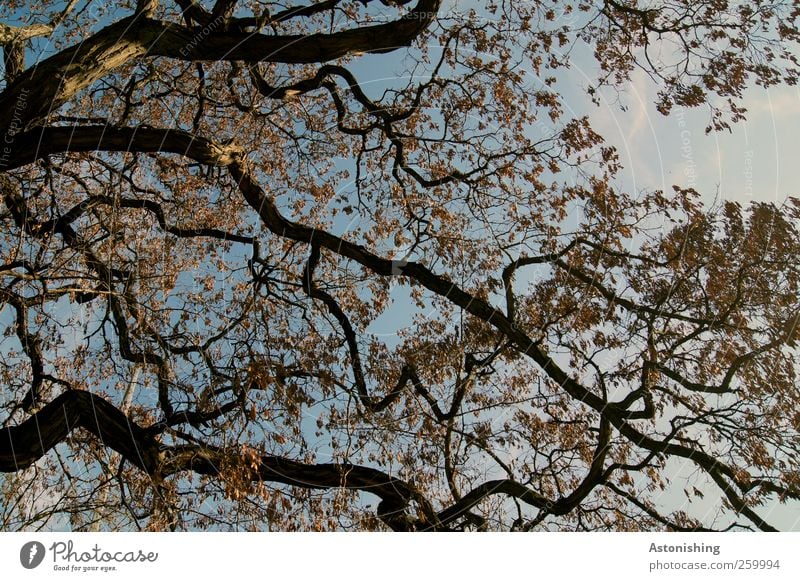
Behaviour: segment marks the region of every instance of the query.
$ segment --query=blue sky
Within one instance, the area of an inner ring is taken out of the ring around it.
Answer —
[[[800,132],[800,88],[786,87],[750,90],[746,93],[745,104],[749,110],[748,119],[733,126],[731,132],[704,134],[708,114],[705,109],[675,110],[670,117],[663,117],[654,106],[656,87],[642,74],[635,74],[620,98],[627,108],[623,111],[607,97],[598,107],[590,103],[583,89],[592,77],[591,63],[578,58],[571,70],[562,74],[575,82],[561,86],[569,89],[562,93],[567,118],[589,115],[596,130],[618,149],[625,169],[620,174],[620,185],[631,191],[658,189],[669,190],[672,185],[691,186],[698,190],[709,205],[716,199],[736,200],[743,203],[750,200],[780,202],[788,195],[798,193],[800,182],[800,166],[797,162],[797,136]],[[718,495],[714,485],[702,479],[691,462],[671,461],[670,478],[674,485],[661,499],[666,507],[683,505],[685,482],[714,491],[703,500],[694,500],[690,514],[700,517],[716,512]],[[398,78],[391,74],[393,58],[398,65],[401,53],[363,58],[352,66],[370,94],[380,93],[379,89]],[[370,331],[390,343],[397,330],[409,324],[413,311],[407,298],[407,287],[395,287],[396,306],[372,324]],[[800,529],[800,507],[761,510],[762,514],[780,528]],[[463,0],[452,0],[462,10],[468,4]]]
[[[732,125],[730,131],[706,133],[705,128],[709,121],[708,109],[701,107],[695,109],[675,108],[668,117],[659,113],[655,106],[657,87],[643,72],[637,70],[619,95],[607,89],[601,92],[600,106],[591,103],[585,91],[595,74],[593,61],[577,52],[572,68],[560,74],[566,82],[560,85],[566,118],[588,115],[594,128],[618,150],[623,167],[618,177],[618,186],[632,193],[657,189],[671,191],[672,184],[696,189],[708,206],[728,199],[746,205],[751,201],[781,203],[790,195],[800,195],[800,165],[797,161],[798,149],[797,136],[800,132],[800,87],[784,86],[747,89],[742,103],[748,110],[747,119]],[[681,509],[705,523],[727,526],[731,515],[719,516],[721,495],[716,485],[689,460],[671,459],[667,465],[665,481],[671,483],[658,499],[666,511]],[[396,287],[393,292],[394,306],[372,324],[369,330],[391,344],[394,333],[410,326],[414,315],[436,316],[435,310],[421,311],[411,305],[406,287]],[[383,55],[379,57],[368,57],[355,65],[360,80],[373,95],[393,81]],[[800,503],[780,504],[776,502],[757,509],[758,513],[781,530],[800,530]],[[694,498],[688,504],[684,491],[693,487],[709,492],[702,498]]]

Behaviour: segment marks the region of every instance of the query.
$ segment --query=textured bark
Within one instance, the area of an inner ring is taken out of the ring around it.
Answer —
[[[75,428],[84,428],[101,440],[104,444],[119,453],[134,465],[150,473],[155,473],[159,460],[158,443],[142,429],[127,418],[122,412],[102,398],[85,391],[69,391],[62,394],[17,426],[8,426],[0,431],[0,472],[13,472],[22,470],[30,466],[55,446],[65,440]]]
[[[160,479],[179,472],[190,471],[206,475],[217,475],[238,454],[238,450],[196,445],[162,446],[149,430],[142,428],[131,420],[121,411],[101,397],[85,391],[69,391],[62,394],[19,425],[0,429],[0,472],[17,472],[29,467],[54,447],[67,439],[73,430],[81,427],[93,434],[106,446],[117,452],[127,461],[156,478]],[[417,495],[408,484],[373,468],[347,464],[306,464],[280,457],[263,455],[251,470],[250,478],[255,481],[273,482],[306,488],[342,488],[365,491],[381,498],[377,514],[394,530],[405,530],[416,526],[405,512],[409,503]]]
[[[440,0],[421,0],[410,14],[397,21],[328,34],[268,36],[259,34],[229,32],[211,22],[204,28],[194,29],[137,15],[118,21],[77,45],[58,53],[22,74],[0,96],[0,110],[16,111],[20,119],[17,124],[24,128],[40,124],[45,118],[81,90],[123,65],[141,57],[164,57],[189,61],[227,61],[299,63],[325,62],[343,57],[350,53],[387,52],[409,44],[430,25],[440,5]],[[12,120],[8,115],[0,118],[0,134],[7,134]]]

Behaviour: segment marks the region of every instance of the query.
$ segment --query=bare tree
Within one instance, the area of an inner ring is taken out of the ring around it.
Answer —
[[[743,119],[743,88],[797,82],[798,4],[788,1],[597,0],[593,2],[316,1],[127,1],[106,8],[75,1],[7,2],[0,9],[0,38],[6,62],[0,104],[2,223],[0,270],[1,379],[0,510],[3,529],[50,527],[137,529],[261,529],[528,530],[772,528],[759,505],[800,500],[797,367],[800,204],[703,207],[693,189],[627,193],[616,186],[620,160],[584,118],[570,118],[561,110],[571,52],[589,47],[600,71],[588,94],[621,88],[639,68],[660,86],[658,108],[707,107],[711,132]],[[698,485],[676,484],[689,495],[716,495],[726,516],[701,519],[660,498],[675,460],[692,464]],[[402,329],[389,339],[375,331],[387,319]]]

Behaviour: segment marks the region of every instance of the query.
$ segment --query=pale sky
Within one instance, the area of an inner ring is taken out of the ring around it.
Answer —
[[[748,109],[747,120],[731,126],[731,131],[704,133],[709,118],[707,109],[675,109],[668,118],[660,114],[654,106],[656,89],[643,73],[636,75],[620,98],[628,110],[622,112],[618,105],[604,101],[599,108],[585,103],[580,95],[565,96],[576,114],[584,112],[589,114],[597,131],[618,148],[624,168],[621,176],[622,184],[631,191],[658,189],[669,191],[673,184],[695,188],[707,204],[720,200],[731,200],[746,204],[751,201],[782,203],[789,195],[800,196],[800,166],[798,162],[800,126],[800,87],[783,86],[766,89],[756,87],[745,92],[744,106]],[[707,524],[714,523],[720,497],[719,488],[689,460],[672,458],[667,465],[670,485],[660,498],[664,506],[680,508]],[[776,502],[755,511],[780,530],[800,530],[800,503],[780,504]],[[694,497],[689,505],[683,491],[693,486],[709,492],[703,499]],[[730,515],[718,522],[729,523]]]
[[[590,105],[585,110],[589,113],[598,132],[617,147],[625,168],[622,175],[625,185],[634,190],[660,188],[668,191],[673,184],[694,187],[708,203],[717,198],[745,203],[749,201],[782,202],[787,196],[800,194],[800,165],[797,161],[800,150],[796,137],[800,131],[800,87],[783,86],[766,89],[758,87],[747,90],[743,103],[748,110],[747,119],[731,126],[731,131],[704,133],[709,116],[706,108],[691,109],[677,108],[667,118],[657,112],[654,106],[656,87],[640,72],[627,87],[622,99],[628,110],[623,113],[617,105],[605,102],[598,108]],[[577,112],[585,109],[579,97],[571,100]]]
[[[733,200],[745,205],[751,201],[782,203],[788,195],[800,196],[800,145],[796,136],[800,134],[800,87],[782,86],[766,89],[758,87],[746,91],[743,103],[748,110],[747,119],[731,126],[731,131],[704,133],[710,117],[708,108],[676,108],[666,118],[656,110],[655,102],[658,88],[639,70],[619,96],[609,91],[599,106],[593,105],[583,90],[593,78],[592,63],[577,58],[563,77],[574,82],[561,84],[566,119],[589,114],[593,128],[618,149],[623,167],[617,184],[631,193],[659,189],[670,192],[673,184],[697,189],[706,205],[722,200]],[[670,484],[657,500],[667,512],[682,509],[708,526],[725,526],[731,522],[731,514],[719,515],[721,492],[714,482],[689,460],[673,459],[668,462],[666,479]],[[399,315],[396,307],[408,302],[406,290],[401,288],[393,296],[397,303],[373,324],[369,330],[390,343],[393,334],[411,323],[411,312]],[[776,502],[755,511],[780,530],[800,530],[800,502],[782,506]],[[690,505],[684,491],[694,487],[707,492],[704,498],[693,498]],[[362,81],[381,81],[369,74],[369,67],[365,67],[366,76],[358,75]],[[379,77],[386,73],[386,68],[380,68]],[[435,317],[435,311],[423,315]]]

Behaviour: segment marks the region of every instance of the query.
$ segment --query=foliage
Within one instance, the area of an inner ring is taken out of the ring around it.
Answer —
[[[2,93],[0,284],[1,471],[3,528],[217,529],[572,530],[772,528],[760,505],[800,500],[797,366],[800,203],[703,206],[693,189],[626,193],[618,186],[619,157],[584,118],[571,118],[562,110],[572,53],[592,54],[598,70],[588,95],[623,87],[640,68],[660,86],[658,109],[708,107],[711,132],[743,119],[743,88],[797,82],[798,6],[792,1],[604,0],[448,3],[437,0],[327,0],[307,4],[252,0],[120,2],[109,7],[75,0],[3,3],[0,31],[6,65]],[[663,495],[677,461],[697,470],[685,484],[687,496],[713,496],[719,506],[705,521]],[[389,323],[402,328],[390,337],[377,332]]]

